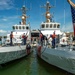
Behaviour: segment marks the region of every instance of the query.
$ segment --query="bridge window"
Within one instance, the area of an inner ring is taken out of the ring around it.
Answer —
[[[21,29],[21,26],[19,26],[19,29]]]
[[[54,28],[56,28],[56,24],[54,24]]]
[[[16,29],[18,29],[18,26],[16,26]]]
[[[41,28],[45,28],[45,25],[43,24],[42,23]]]
[[[50,28],[52,28],[52,24],[50,24]]]
[[[25,29],[25,26],[21,27],[24,29]]]
[[[57,28],[60,28],[60,25],[58,23]]]
[[[13,26],[13,30],[15,30],[15,26]]]
[[[38,32],[34,33],[36,32],[32,32],[31,35],[31,37],[39,37],[39,33]]]
[[[50,25],[46,24],[46,28],[50,27],[48,26]]]
[[[27,31],[29,28],[30,27],[26,27]]]

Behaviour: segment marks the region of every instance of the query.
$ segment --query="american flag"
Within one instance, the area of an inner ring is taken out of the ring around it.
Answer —
[[[71,6],[71,7],[72,19],[74,32],[74,37],[75,35],[75,8]]]

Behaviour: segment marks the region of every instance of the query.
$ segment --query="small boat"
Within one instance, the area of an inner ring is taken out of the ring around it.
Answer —
[[[48,63],[57,67],[66,71],[70,73],[75,74],[75,47],[72,45],[66,45],[62,44],[65,46],[62,46],[59,42],[59,45],[54,48],[53,47],[49,47],[48,44],[41,45],[40,42],[37,46],[37,55],[42,59]],[[47,11],[46,13],[48,14],[45,14],[49,16],[46,16],[46,20],[47,20],[44,24],[43,22],[41,27],[43,28],[39,30],[44,34],[48,33],[46,34],[50,33],[50,31],[48,28],[51,26],[55,27],[54,28],[53,32],[54,31],[56,31],[56,36],[57,34],[57,30],[58,31],[57,29],[59,29],[59,23],[54,24],[56,23],[55,22],[51,22],[50,19],[50,15],[49,10],[51,7],[49,3],[50,2],[47,2],[46,7],[45,7]],[[58,32],[58,33],[62,33],[60,32]],[[49,32],[47,31],[49,30]],[[52,29],[51,30],[52,32]]]
[[[31,42],[33,47],[36,47],[39,40],[39,30],[32,30],[31,33]]]
[[[26,12],[26,7],[23,5],[22,9],[21,7],[22,13],[22,17],[21,15],[22,22],[19,22],[21,23],[17,25],[17,24],[12,26],[13,30],[12,33],[13,31],[12,45],[10,45],[10,40],[11,42],[10,38],[10,34],[11,33],[7,34],[7,37],[5,41],[5,45],[4,43],[1,47],[0,45],[0,64],[4,64],[13,60],[15,60],[23,57],[31,53],[32,52],[31,47],[31,33],[30,24],[26,24],[26,17],[27,19]],[[23,34],[27,35],[26,44],[24,45],[22,37]]]

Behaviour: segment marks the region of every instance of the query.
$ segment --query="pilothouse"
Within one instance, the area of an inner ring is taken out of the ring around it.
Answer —
[[[28,38],[27,36],[27,42],[30,42],[31,38],[30,25],[30,23],[27,24],[26,21],[28,17],[26,14],[26,10],[27,10],[25,6],[23,5],[22,9],[21,7],[22,15],[21,17],[22,21],[18,23],[20,24],[16,24],[12,26],[13,31],[12,29],[14,38],[13,41],[14,45],[16,43],[20,43],[21,45],[22,41],[22,36],[24,33],[27,34]],[[8,36],[6,43],[8,43],[9,45],[10,41],[10,34],[7,34],[7,38]],[[9,40],[9,41],[8,42],[8,40]]]
[[[31,34],[30,23],[26,24],[27,15],[26,14],[26,7],[24,6],[21,8],[22,12],[22,16],[21,17],[22,21],[18,24],[13,25],[12,27],[13,29],[10,34],[7,34],[7,36],[6,40],[5,45],[4,44],[1,48],[0,46],[0,64],[3,64],[11,61],[14,60],[18,59],[30,54],[32,52],[31,45]]]
[[[37,46],[37,54],[38,56],[49,64],[51,64],[57,67],[66,71],[70,73],[75,74],[75,45],[71,45],[73,44],[72,38],[70,38],[72,39],[67,41],[71,43],[70,44],[65,42],[68,42],[65,40],[66,36],[64,33],[61,39],[60,38],[60,37],[56,37],[57,34],[62,35],[62,32],[60,30],[60,23],[55,22],[51,21],[51,16],[49,10],[51,7],[49,4],[49,2],[47,2],[45,7],[46,9],[46,22],[41,23],[41,32],[45,35],[47,35],[48,33],[49,37],[51,33],[52,34],[54,35],[51,35],[52,39],[50,45],[48,41],[50,40],[48,38],[47,41],[45,40],[41,41]],[[72,0],[68,0],[68,1],[71,5],[73,7],[72,10],[74,8],[74,4],[73,6],[72,2],[69,2]],[[59,38],[60,40],[60,42],[62,41],[64,43],[60,43],[59,42]],[[45,41],[47,42],[45,45],[43,41]],[[75,9],[74,11],[71,12],[75,13]],[[72,17],[75,18],[75,15]],[[57,41],[58,38],[58,43]],[[54,34],[53,33],[54,31]],[[64,45],[61,45],[62,44]]]
[[[58,34],[61,35],[64,33],[60,31],[60,23],[55,22],[52,20],[52,16],[49,10],[54,6],[51,6],[49,2],[50,1],[47,1],[46,6],[41,6],[45,8],[46,8],[46,12],[45,15],[46,21],[41,23],[40,29],[43,34],[45,35],[49,35],[50,37],[50,34],[53,34],[54,30],[57,36]]]

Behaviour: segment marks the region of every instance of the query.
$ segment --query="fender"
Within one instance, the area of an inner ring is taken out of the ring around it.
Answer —
[[[28,44],[26,45],[27,55],[30,53],[31,48],[30,44]]]
[[[74,8],[75,8],[75,2],[74,4],[71,0],[67,0],[70,5]]]
[[[38,55],[41,56],[41,46],[38,46]]]

